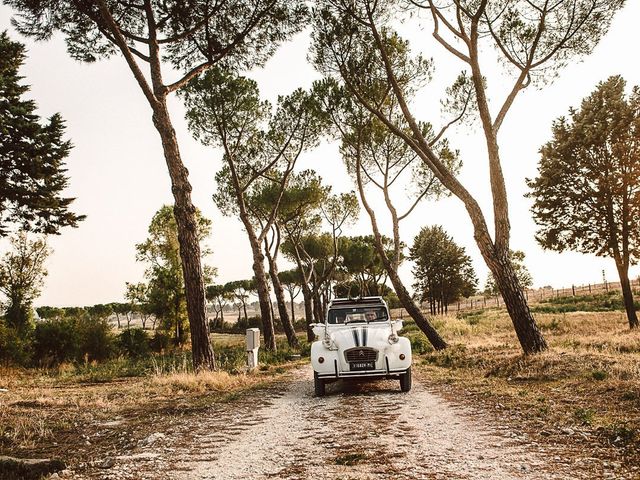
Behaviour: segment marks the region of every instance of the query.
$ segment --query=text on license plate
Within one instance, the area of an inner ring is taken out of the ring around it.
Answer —
[[[371,370],[375,369],[375,363],[373,362],[353,362],[351,363],[350,364],[350,370],[352,371],[357,370],[355,371],[364,370]]]

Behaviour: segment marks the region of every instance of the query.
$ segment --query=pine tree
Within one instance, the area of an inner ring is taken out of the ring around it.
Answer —
[[[36,106],[34,101],[22,98],[29,90],[29,86],[22,84],[19,70],[25,59],[25,47],[20,43],[11,41],[5,31],[0,36],[0,236],[6,236],[12,225],[16,224],[24,230],[48,234],[57,234],[60,228],[66,226],[75,226],[86,217],[70,212],[69,208],[74,198],[63,197],[62,193],[68,183],[64,162],[73,146],[63,139],[65,127],[61,116],[57,113],[44,123],[35,112]]]

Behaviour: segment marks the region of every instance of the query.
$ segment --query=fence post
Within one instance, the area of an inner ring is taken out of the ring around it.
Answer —
[[[589,293],[591,293],[591,284],[588,285]]]
[[[499,296],[496,296],[496,303],[498,307],[499,305]]]
[[[460,311],[460,302],[458,299],[457,306],[457,311]]]
[[[574,297],[576,296],[575,287],[576,286],[572,285],[572,293]]]

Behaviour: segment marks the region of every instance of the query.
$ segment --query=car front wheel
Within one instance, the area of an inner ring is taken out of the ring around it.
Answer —
[[[412,383],[411,368],[410,366],[406,371],[406,372],[400,375],[400,383],[401,391],[403,392],[407,392],[411,390]]]
[[[319,378],[317,372],[314,372],[314,388],[315,396],[319,397],[325,395],[325,383],[324,379]]]

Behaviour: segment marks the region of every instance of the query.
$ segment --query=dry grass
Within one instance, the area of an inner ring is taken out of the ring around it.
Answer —
[[[281,367],[234,375],[224,372],[206,372],[195,374],[176,364],[168,373],[126,378],[115,378],[106,381],[90,382],[86,376],[74,374],[75,369],[65,366],[59,372],[13,369],[0,369],[0,388],[8,390],[0,393],[0,454],[22,457],[58,457],[77,462],[117,448],[122,443],[142,438],[151,431],[160,428],[163,419],[169,420],[176,415],[190,415],[211,407],[215,403],[224,402],[275,380],[285,370]],[[104,434],[105,426],[115,421],[116,426],[107,428],[109,434]]]
[[[260,382],[261,378],[255,375],[240,374],[232,375],[226,372],[221,371],[219,372],[203,372],[198,374],[190,373],[175,373],[164,375],[157,375],[152,378],[152,385],[166,388],[170,391],[180,394],[187,392],[203,393],[207,392],[228,393],[244,388],[253,386]]]
[[[549,351],[544,354],[526,357],[522,355],[509,318],[505,311],[495,309],[459,318],[452,316],[438,318],[435,323],[453,346],[444,352],[431,352],[424,356],[418,369],[425,381],[440,387],[445,394],[457,399],[465,398],[474,404],[483,404],[504,421],[512,421],[516,427],[544,437],[543,442],[556,441],[582,450],[586,449],[595,456],[618,462],[626,468],[640,463],[640,331],[630,331],[623,312],[547,314],[536,314],[536,319],[549,344]],[[565,432],[577,432],[570,436]]]

